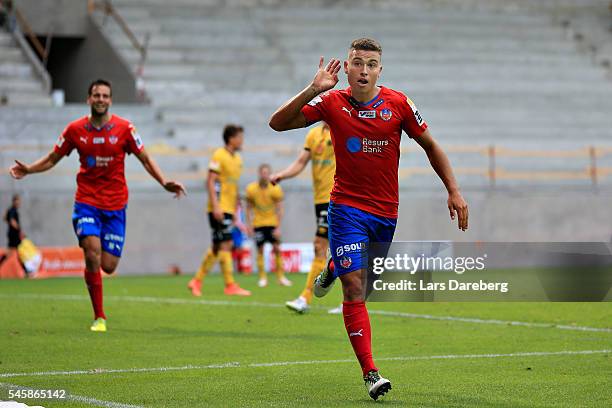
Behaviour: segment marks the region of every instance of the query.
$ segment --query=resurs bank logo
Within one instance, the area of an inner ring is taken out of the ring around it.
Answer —
[[[376,140],[354,136],[347,139],[346,144],[347,150],[351,153],[356,153],[360,152],[367,153],[383,153],[385,147],[389,144],[388,140]]]

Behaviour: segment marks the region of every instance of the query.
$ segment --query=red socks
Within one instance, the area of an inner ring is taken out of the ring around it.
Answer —
[[[103,290],[101,274],[99,271],[92,273],[85,270],[84,276],[87,286],[91,300],[94,311],[94,319],[101,318],[106,319],[103,309]]]
[[[369,316],[364,301],[345,302],[343,304],[343,314],[345,326],[352,346],[362,369],[364,376],[371,370],[379,371],[374,364],[372,357],[371,344],[371,330]]]

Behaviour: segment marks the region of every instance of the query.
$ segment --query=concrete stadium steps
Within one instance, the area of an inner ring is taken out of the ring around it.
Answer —
[[[19,107],[8,107],[0,108],[0,146],[7,145],[21,144],[26,146],[33,145],[52,146],[60,134],[68,123],[88,114],[88,107],[82,104],[69,104],[63,107],[30,107],[26,109]],[[110,109],[113,113],[131,120],[135,125],[146,143],[168,139],[168,128],[157,120],[157,113],[155,109],[149,106],[129,105],[116,104]]]
[[[48,122],[52,121],[64,123],[67,123],[89,113],[89,108],[84,104],[78,103],[76,104],[68,104],[62,107],[22,109],[8,107],[0,110],[0,121],[7,121],[12,119],[15,121]],[[156,115],[155,110],[148,106],[144,105],[114,104],[111,108],[112,113],[122,116],[136,122],[150,120],[154,120]]]
[[[51,103],[51,98],[46,93],[42,83],[23,54],[23,52],[15,42],[11,34],[0,30],[0,95],[6,102],[10,106],[49,106]]]
[[[556,40],[541,39],[536,36],[528,36],[524,38],[509,38],[502,36],[496,38],[486,37],[463,38],[451,37],[444,37],[437,34],[433,38],[424,33],[412,38],[408,32],[404,38],[391,34],[379,34],[375,36],[384,44],[383,52],[397,48],[417,53],[421,50],[438,51],[452,50],[465,52],[476,51],[484,52],[488,51],[526,53],[524,52],[560,53],[574,51],[574,45],[560,38]],[[357,38],[365,34],[357,32],[343,36],[329,37],[323,36],[317,39],[313,39],[300,35],[292,35],[279,30],[280,39],[282,43],[295,49],[299,49],[308,47],[320,51],[325,55],[327,51],[343,51],[339,57],[345,58],[348,48],[347,38]]]
[[[291,75],[287,67],[279,66],[264,67],[260,66],[253,66],[246,63],[236,64],[228,66],[220,63],[200,65],[156,65],[145,68],[145,79],[152,78],[162,80],[171,80],[185,78],[201,79],[203,77],[220,77],[224,76],[231,77],[238,79],[245,76],[250,77],[261,77],[265,76],[274,78]]]
[[[474,146],[505,145],[509,143],[524,143],[536,140],[542,149],[553,148],[566,145],[580,147],[610,143],[610,138],[606,136],[605,129],[593,129],[587,128],[583,125],[552,127],[548,125],[540,126],[533,126],[528,123],[518,124],[511,128],[501,128],[496,125],[480,125],[476,118],[472,124],[442,126],[432,122],[430,131],[439,142],[445,145],[459,145]],[[222,126],[211,126],[203,123],[202,125],[182,126],[174,129],[174,137],[166,141],[178,147],[195,148],[202,146],[219,146],[221,142],[221,136]],[[306,131],[301,129],[280,133],[273,132],[265,125],[247,125],[245,129],[246,136],[245,145],[255,145],[292,144],[298,149],[302,147]]]
[[[603,70],[597,70],[575,60],[551,60],[547,62],[525,62],[519,65],[508,61],[485,61],[473,64],[460,62],[435,62],[435,57],[428,61],[426,57],[421,56],[419,60],[400,62],[396,62],[383,58],[384,67],[399,66],[403,68],[401,72],[388,70],[384,70],[380,80],[390,83],[401,88],[404,84],[412,82],[431,83],[447,82],[454,78],[471,81],[470,87],[465,90],[482,88],[481,83],[486,86],[492,80],[503,89],[514,89],[513,84],[519,82],[538,82],[528,87],[535,92],[545,89],[548,83],[558,81],[589,85],[596,82],[596,87],[606,81],[606,76]],[[295,70],[295,78],[302,83],[306,83],[312,79],[312,66],[316,67],[317,55],[306,56],[308,61],[313,61],[310,68],[303,65]],[[559,91],[565,88],[562,86],[555,89]],[[462,85],[458,83],[455,87]]]
[[[0,46],[0,55],[2,55],[2,61],[5,62],[13,61],[16,62],[24,62],[23,54],[22,54],[21,50],[12,46]]]
[[[27,77],[33,74],[31,66],[25,63],[17,62],[6,62],[3,60],[0,64],[0,78],[7,77]]]
[[[66,126],[67,122],[52,122],[48,123],[4,123],[0,124],[0,147],[8,145],[13,145],[17,144],[25,146],[34,145],[48,148],[52,147],[63,130]],[[136,125],[137,129],[143,140],[146,146],[159,141],[167,142],[172,140],[168,136],[170,130],[154,123],[155,124]]]
[[[197,50],[202,48],[217,49],[224,49],[228,47],[264,47],[268,44],[265,39],[261,37],[252,37],[248,36],[249,33],[229,35],[224,36],[223,34],[213,35],[192,34],[186,33],[170,35],[162,33],[158,33],[158,35],[152,35],[149,44],[152,49],[175,49],[178,47],[184,50]],[[122,46],[129,45],[129,39],[120,37],[114,40],[118,46]]]
[[[176,0],[116,0],[112,1],[140,40],[148,33],[152,34],[144,71],[145,86],[153,104],[140,111],[114,105],[113,112],[126,117],[132,114],[146,145],[152,149],[206,150],[220,145],[223,125],[233,121],[246,127],[244,166],[250,170],[266,160],[276,169],[289,164],[301,149],[306,130],[302,129],[279,134],[266,125],[271,113],[312,79],[320,56],[344,58],[351,38],[367,35],[380,39],[384,46],[382,84],[404,92],[414,100],[437,140],[445,146],[483,147],[491,145],[520,150],[575,150],[590,145],[611,147],[612,136],[612,83],[561,25],[557,8],[573,0],[530,2],[523,0],[467,0],[460,4],[449,0],[425,1],[368,0],[312,1],[248,0]],[[70,107],[53,120],[34,121],[20,127],[0,121],[0,141],[30,136],[40,144],[37,134],[52,134],[44,140],[51,144],[66,122],[88,112],[82,107]],[[569,158],[552,154],[549,158],[497,156],[497,165],[505,170],[582,171],[589,163],[588,157]],[[414,142],[405,137],[403,145],[411,150],[401,158],[402,182],[413,188],[443,188],[434,174],[406,174],[412,167],[428,168],[427,159]],[[454,166],[461,169],[457,179],[468,187],[483,188],[490,185],[486,175],[469,169],[487,169],[489,157],[482,153],[457,153],[451,149],[448,153]],[[165,171],[191,175],[186,185],[201,190],[208,155],[156,156]],[[518,179],[498,179],[497,186],[589,186],[589,179]],[[133,67],[137,66],[140,56],[111,21],[103,29],[113,44]],[[308,175],[286,183],[288,188],[309,189]],[[139,161],[130,159],[126,164],[128,172],[143,173]],[[598,158],[598,166],[612,167],[612,155]],[[359,27],[354,24],[368,11],[368,27]],[[134,185],[155,187],[154,182],[138,181]],[[27,121],[27,114],[14,113],[18,119]],[[600,181],[612,186],[612,175]],[[348,84],[342,74],[338,89]],[[54,116],[40,111],[32,116]]]
[[[490,114],[492,108],[480,107],[472,105],[455,106],[451,111],[440,108],[429,110],[420,109],[423,117],[435,126],[443,127],[448,126],[457,126],[467,122],[485,126],[495,126],[502,119],[518,127],[522,124],[538,127],[542,125],[571,126],[578,125],[596,127],[612,127],[612,116],[606,112],[596,111],[586,112],[579,117],[574,117],[569,105],[566,110],[542,109],[541,113],[535,114],[531,108],[522,104],[517,104],[504,110],[504,116],[494,116]],[[247,110],[243,109],[233,112],[223,108],[217,109],[210,108],[206,109],[180,109],[164,110],[163,119],[178,126],[186,124],[199,125],[204,123],[208,126],[218,125],[220,128],[224,123],[231,122],[243,123],[247,126],[259,125],[266,126],[272,111],[266,112],[256,108]],[[210,115],[209,119],[203,119],[202,114]]]
[[[159,65],[184,64],[234,64],[250,62],[254,60],[265,60],[273,63],[281,60],[282,56],[279,50],[267,47],[261,48],[253,48],[223,49],[213,50],[202,47],[199,49],[192,49],[188,50],[176,49],[164,49],[160,50],[156,49],[149,49],[147,56],[147,62],[146,67]],[[128,61],[135,63],[139,61],[140,56],[131,46],[119,45],[118,48]]]

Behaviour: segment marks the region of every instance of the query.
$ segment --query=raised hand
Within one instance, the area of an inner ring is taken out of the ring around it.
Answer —
[[[167,181],[163,186],[165,190],[174,193],[174,197],[178,199],[182,196],[186,195],[186,191],[184,187],[180,182],[172,181]]]
[[[319,68],[313,80],[312,84],[318,93],[324,92],[335,87],[339,80],[338,75],[337,75],[341,67],[341,64],[339,60],[332,58],[325,67],[324,64],[324,57],[320,57]]]
[[[15,160],[15,164],[11,167],[9,171],[11,176],[16,179],[20,179],[26,176],[29,172],[28,166],[25,164],[17,160]]]

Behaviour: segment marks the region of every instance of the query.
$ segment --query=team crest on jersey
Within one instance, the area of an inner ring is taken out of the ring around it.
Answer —
[[[382,109],[380,112],[380,116],[383,121],[388,121],[391,119],[392,115],[392,111],[389,109]]]
[[[340,263],[341,267],[345,269],[349,268],[352,264],[352,260],[351,257],[347,256],[344,256],[340,261]]]
[[[114,135],[111,135],[109,138],[109,142],[112,144],[116,144],[118,141],[118,137]]]

